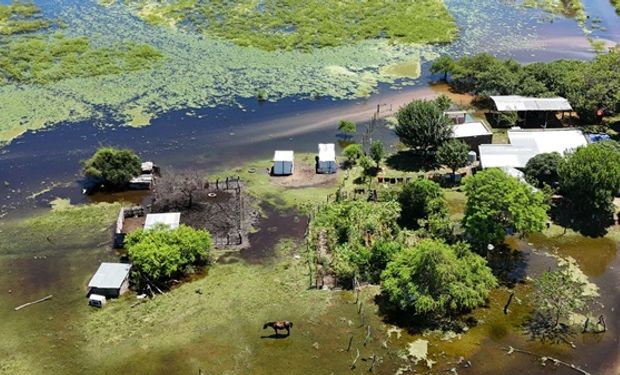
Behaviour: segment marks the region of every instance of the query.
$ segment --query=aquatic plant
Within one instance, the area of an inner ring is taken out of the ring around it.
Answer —
[[[456,27],[442,0],[423,0],[414,2],[399,0],[387,4],[378,0],[344,2],[332,0],[271,0],[258,2],[253,0],[234,1],[224,0],[198,1],[194,0],[152,1],[138,0],[122,2],[131,7],[137,15],[152,24],[179,27],[221,37],[241,46],[251,46],[267,50],[280,50],[309,49],[338,46],[370,39],[385,39],[399,43],[435,43],[452,41],[456,36]]]
[[[530,7],[540,8],[548,12],[555,14],[561,14],[566,16],[573,17],[582,24],[586,21],[587,16],[585,10],[582,0],[523,0],[523,6]]]
[[[40,8],[33,3],[29,2],[29,3],[18,1],[6,5],[0,4],[0,36],[5,35],[9,35],[42,30],[51,26],[52,22],[48,20],[42,19]]]

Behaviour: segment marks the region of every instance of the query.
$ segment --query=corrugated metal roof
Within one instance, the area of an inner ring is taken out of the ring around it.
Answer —
[[[481,122],[471,122],[469,123],[458,124],[452,126],[453,134],[453,138],[461,138],[492,134]]]
[[[175,229],[179,227],[180,221],[180,213],[159,213],[155,214],[147,214],[145,221],[144,228],[146,230],[150,229],[158,224],[162,224],[167,225],[171,229]]]
[[[336,160],[335,153],[335,144],[318,144],[319,161],[334,161]]]
[[[547,98],[535,98],[519,96],[491,96],[492,101],[493,100],[498,111],[572,111],[572,108],[567,99],[561,97]]]
[[[491,145],[480,145],[479,148],[481,165],[485,168],[496,167],[506,167],[523,168],[533,156],[543,153],[557,152],[563,154],[578,147],[587,145],[587,141],[581,130],[571,129],[561,129],[533,130],[513,129],[508,131],[508,137],[511,144],[501,145],[497,144]]]
[[[275,151],[273,161],[288,161],[293,162],[294,160],[294,152],[292,151]]]
[[[123,282],[128,275],[131,268],[131,264],[119,263],[101,263],[98,269],[91,279],[88,285],[89,288],[120,288]]]

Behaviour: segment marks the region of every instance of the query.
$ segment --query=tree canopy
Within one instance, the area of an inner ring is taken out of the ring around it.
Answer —
[[[351,121],[343,120],[341,120],[338,125],[338,129],[340,133],[346,137],[350,137],[354,135],[357,131],[357,127],[355,123]]]
[[[376,164],[377,168],[381,167],[380,166],[381,161],[383,158],[385,154],[383,143],[380,141],[376,140],[371,143],[369,154],[371,158]]]
[[[571,205],[571,210],[575,216],[589,226],[594,232],[601,231],[606,226],[613,222],[613,214],[615,210],[613,203],[614,196],[620,191],[620,151],[614,141],[608,141],[591,144],[585,147],[580,147],[566,157],[565,161],[560,164],[558,171],[561,191],[565,198],[569,200]]]
[[[497,286],[497,281],[483,258],[471,252],[465,243],[458,243],[452,246],[437,240],[426,239],[421,241],[413,247],[407,248],[395,254],[393,260],[389,262],[381,277],[383,289],[390,301],[403,310],[412,312],[418,315],[430,315],[437,318],[471,309],[484,304],[491,289]]]
[[[359,144],[355,143],[349,145],[345,147],[343,151],[343,155],[347,158],[347,162],[351,165],[352,165],[364,154],[362,146]]]
[[[85,175],[94,179],[99,183],[115,188],[127,185],[132,178],[138,176],[141,172],[141,162],[139,157],[131,149],[118,149],[111,147],[103,147],[98,149],[94,155],[83,163],[83,170]]]
[[[618,113],[620,109],[620,72],[617,68],[620,64],[620,47],[615,47],[605,54],[598,55],[590,62],[574,60],[560,60],[547,63],[542,62],[523,65],[513,60],[501,60],[487,53],[463,57],[451,61],[446,57],[436,61],[431,68],[431,72],[443,72],[451,78],[450,84],[456,89],[463,92],[470,92],[483,97],[494,95],[519,95],[539,97],[550,96],[561,96],[567,98],[584,123],[594,120],[597,109],[602,108],[612,113]]]
[[[448,205],[441,187],[435,182],[425,179],[418,179],[405,185],[398,196],[398,201],[401,207],[401,213],[399,222],[403,227],[411,229],[417,229],[421,227],[425,227],[433,234],[441,236],[451,232],[451,227],[447,221],[448,215]]]
[[[452,131],[450,127],[450,120],[444,113],[443,104],[438,101],[415,100],[400,109],[396,115],[398,122],[395,128],[395,133],[403,144],[414,150],[420,151],[425,153],[438,147],[451,137]]]
[[[468,158],[469,146],[463,142],[458,140],[449,140],[439,147],[436,154],[437,161],[441,164],[446,166],[451,169],[453,174],[455,174],[457,169],[467,166]]]
[[[197,230],[181,224],[177,229],[171,229],[164,225],[148,230],[139,230],[128,235],[125,239],[125,246],[135,267],[153,280],[166,280],[176,275],[186,273],[187,267],[206,259],[209,251],[212,247],[212,241],[210,233],[205,230]]]
[[[474,242],[482,245],[502,243],[507,233],[514,232],[524,235],[542,230],[547,219],[547,211],[549,207],[542,192],[534,192],[531,187],[508,175],[499,169],[492,168],[479,172],[475,175],[466,178],[464,188],[467,198],[463,223],[466,232]]]
[[[545,185],[552,187],[556,186],[559,180],[558,171],[559,166],[563,159],[561,154],[555,152],[550,153],[545,153],[539,154],[530,159],[527,163],[524,171],[526,180],[531,184],[541,189]]]

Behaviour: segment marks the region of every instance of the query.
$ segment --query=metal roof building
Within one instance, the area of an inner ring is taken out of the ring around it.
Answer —
[[[454,125],[452,125],[453,135],[454,138],[462,138],[473,137],[493,134],[480,122],[468,122],[470,123],[465,123]]]
[[[89,290],[89,294],[96,294],[111,297],[117,297],[127,291],[129,286],[129,273],[131,269],[131,264],[119,263],[101,263],[98,269],[91,279],[88,285]]]
[[[572,107],[567,99],[561,97],[547,98],[537,98],[518,96],[490,96],[491,100],[495,103],[496,109],[501,112],[546,111],[554,112],[573,111]]]
[[[335,173],[337,169],[335,149],[335,144],[318,144],[318,152],[317,173]]]
[[[175,229],[179,227],[180,223],[180,213],[165,213],[147,214],[145,221],[144,228],[146,231],[160,224],[166,225],[171,229]]]
[[[273,160],[273,164],[272,175],[289,175],[293,174],[294,170],[294,151],[275,151]]]
[[[483,168],[500,167],[524,168],[528,161],[533,157],[539,154],[544,153],[557,152],[563,154],[578,147],[587,145],[587,139],[580,130],[574,129],[546,129],[526,130],[514,128],[508,131],[508,137],[511,144],[485,144],[479,146],[480,156],[480,162]]]

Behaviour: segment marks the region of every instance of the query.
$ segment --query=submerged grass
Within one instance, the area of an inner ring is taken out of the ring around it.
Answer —
[[[0,4],[0,36],[5,35],[10,35],[28,32],[38,31],[52,26],[52,22],[48,20],[42,19],[41,12],[39,8],[33,3],[27,2],[16,1],[10,4]]]
[[[388,5],[378,0],[361,1],[309,0],[271,0],[258,2],[254,0],[233,1],[225,0],[214,0],[206,2],[191,0],[175,0],[166,2],[138,0],[127,1],[140,17],[151,24],[180,26],[221,37],[242,46],[251,46],[267,50],[281,50],[308,49],[337,46],[359,42],[364,40],[381,38],[400,43],[444,43],[452,41],[456,36],[457,30],[453,19],[442,0],[422,0],[414,2],[401,0],[393,1]]]

